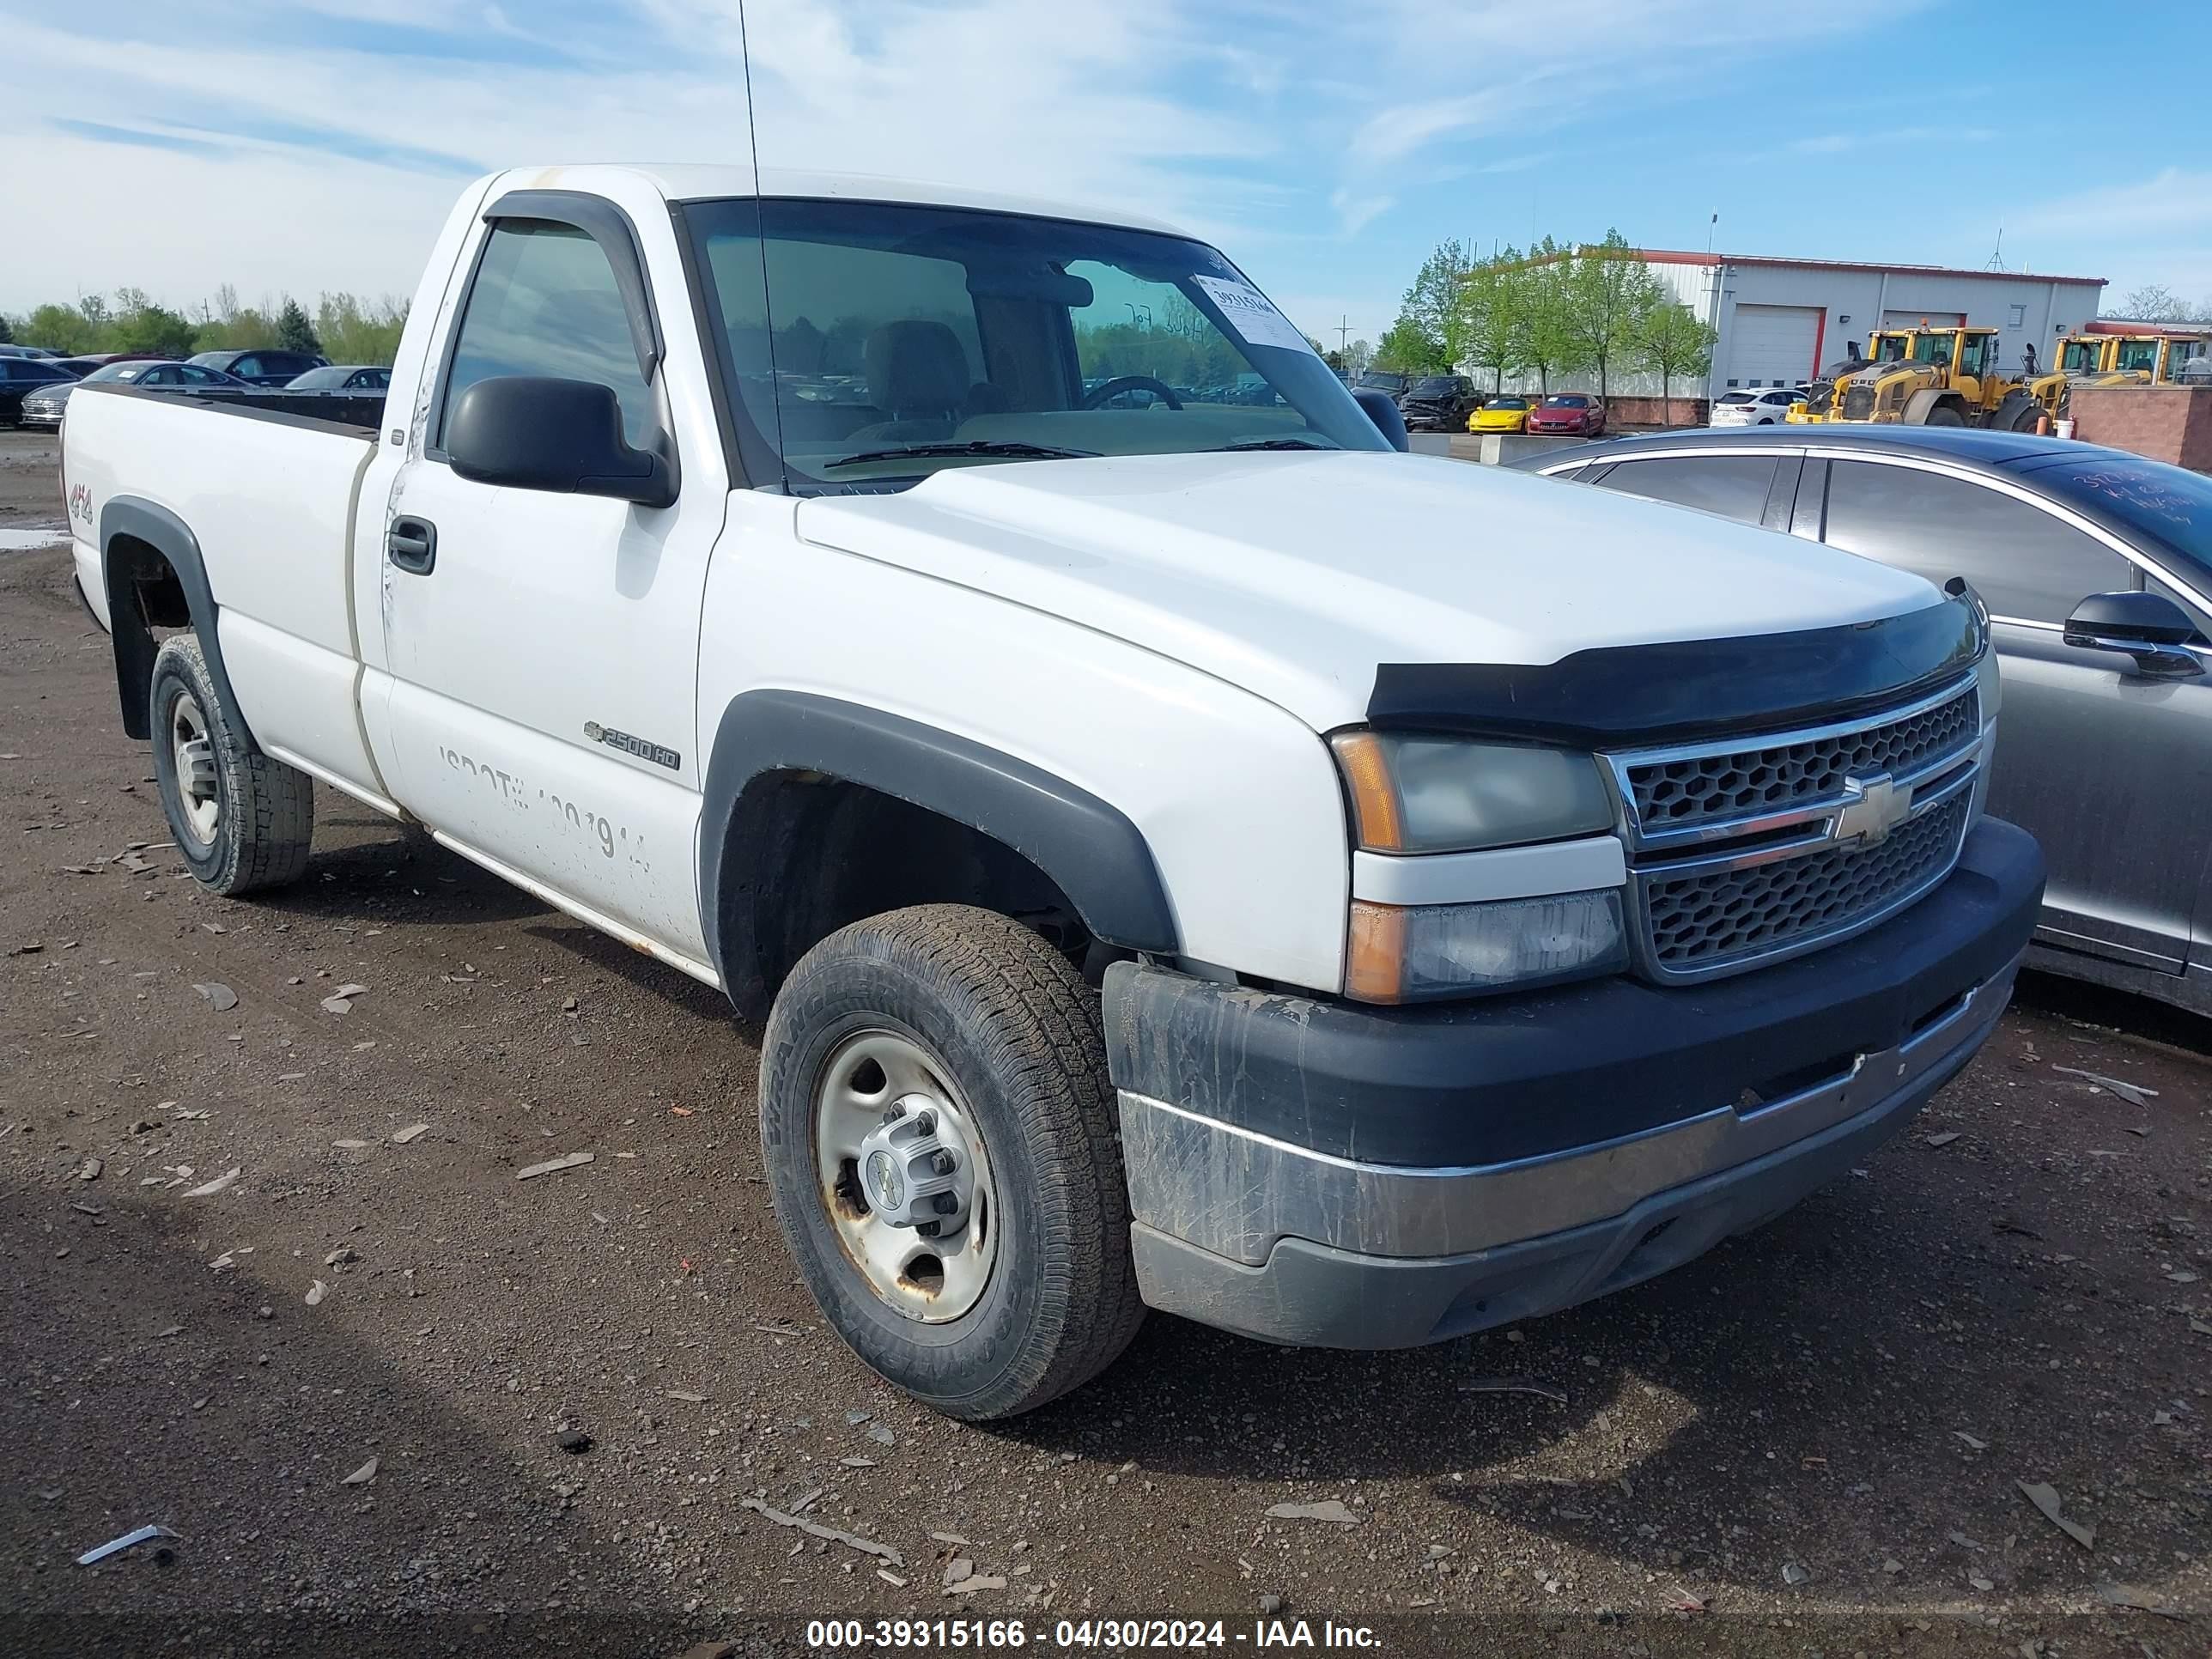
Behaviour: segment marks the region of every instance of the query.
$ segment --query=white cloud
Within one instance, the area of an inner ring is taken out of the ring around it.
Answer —
[[[2112,236],[2169,236],[2178,232],[2212,229],[2212,173],[2168,167],[2152,177],[2130,185],[2102,187],[2042,203],[2013,216],[2009,222],[2024,231],[2082,237]]]
[[[1870,126],[1867,129],[1810,136],[1793,140],[1788,147],[1792,152],[1812,155],[1839,155],[1871,148],[1910,144],[1949,144],[1988,143],[1997,136],[1994,130],[1983,127],[1939,126]]]
[[[1532,169],[1548,159],[1532,134],[1687,95],[1745,56],[1865,26],[1918,0],[1845,0],[1795,9],[1761,0],[1377,0],[1345,9],[1284,0],[747,0],[761,153],[768,163],[900,173],[1148,212],[1192,226],[1243,262],[1263,258],[1315,288],[1361,283],[1346,266],[1397,222],[1382,216],[1418,196],[1459,214],[1444,182]],[[743,161],[750,144],[737,0],[112,0],[78,15],[38,0],[0,0],[0,29],[19,83],[68,88],[66,96],[0,107],[0,216],[51,230],[17,241],[0,264],[0,307],[130,282],[186,305],[216,287],[408,290],[458,184],[458,170],[558,161]],[[100,129],[137,131],[139,143],[102,142]]]
[[[1347,237],[1355,236],[1367,225],[1394,205],[1396,198],[1389,195],[1356,195],[1347,188],[1340,187],[1330,194],[1329,205],[1338,216],[1340,234]]]

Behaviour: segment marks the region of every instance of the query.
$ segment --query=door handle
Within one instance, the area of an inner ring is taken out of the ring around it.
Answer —
[[[396,568],[411,574],[428,575],[434,569],[436,552],[436,532],[434,525],[427,520],[409,516],[393,518],[387,529],[386,545],[388,561]]]

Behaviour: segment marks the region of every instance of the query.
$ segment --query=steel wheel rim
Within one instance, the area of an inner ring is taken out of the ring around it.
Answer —
[[[180,694],[172,708],[170,720],[172,747],[179,799],[186,829],[201,846],[212,844],[219,824],[222,804],[217,774],[205,717],[196,699],[188,692]]]
[[[988,1287],[998,1252],[1000,1212],[988,1152],[974,1114],[939,1061],[915,1040],[884,1029],[869,1029],[842,1039],[822,1067],[814,1091],[813,1122],[817,1200],[846,1257],[878,1299],[903,1316],[927,1324],[946,1323],[972,1311]],[[939,1139],[955,1151],[969,1178],[969,1203],[957,1231],[933,1238],[882,1220],[869,1205],[859,1168],[862,1140],[880,1125],[895,1102],[936,1114]]]

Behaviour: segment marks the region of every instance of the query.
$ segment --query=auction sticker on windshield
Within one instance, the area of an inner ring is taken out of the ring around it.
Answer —
[[[1243,283],[1196,275],[1193,278],[1213,301],[1228,322],[1248,343],[1304,350],[1311,349],[1301,332],[1257,290]]]

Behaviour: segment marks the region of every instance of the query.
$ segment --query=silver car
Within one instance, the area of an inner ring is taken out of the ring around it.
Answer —
[[[2045,848],[2050,879],[2030,963],[2212,1015],[2212,478],[2130,453],[2049,437],[1916,426],[1826,426],[1734,433],[1687,432],[1595,444],[1527,459],[1523,469],[1684,506],[1847,550],[1942,581],[1963,576],[1989,605],[2001,659],[2002,711],[1989,810],[2033,831]]]

